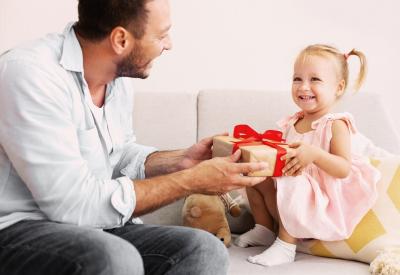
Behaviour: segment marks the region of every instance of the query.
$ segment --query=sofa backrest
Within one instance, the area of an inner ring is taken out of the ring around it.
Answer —
[[[133,121],[133,125],[138,144],[154,146],[161,150],[169,150],[185,148],[195,143],[197,135],[197,93],[169,92],[136,92],[134,98]]]
[[[280,119],[294,113],[298,110],[292,101],[290,92],[238,90],[206,90],[200,92],[198,96],[198,118],[197,133],[199,139],[207,136],[226,131],[231,133],[234,125],[243,123],[250,125],[259,132],[269,129],[276,129],[276,122]],[[335,108],[335,111],[348,111],[354,115],[358,130],[370,139],[378,146],[384,148],[390,152],[400,154],[400,138],[394,127],[393,120],[388,115],[378,94],[360,93],[347,95],[340,100]]]

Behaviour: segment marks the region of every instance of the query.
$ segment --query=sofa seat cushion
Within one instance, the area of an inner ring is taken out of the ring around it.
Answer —
[[[256,274],[265,275],[278,275],[276,274],[293,275],[303,274],[310,275],[322,275],[320,274],[329,275],[370,275],[369,268],[367,264],[354,261],[324,258],[305,254],[298,252],[296,256],[295,262],[288,264],[270,267],[265,267],[247,262],[247,257],[258,254],[265,250],[265,247],[257,247],[241,248],[233,245],[229,248],[230,264],[228,274],[231,275],[258,275]]]

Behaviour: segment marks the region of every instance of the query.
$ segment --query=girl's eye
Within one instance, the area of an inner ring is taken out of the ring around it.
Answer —
[[[311,80],[312,81],[320,81],[322,80],[316,77],[312,77]]]
[[[296,82],[301,81],[301,78],[297,77],[294,77],[293,80],[293,82]]]

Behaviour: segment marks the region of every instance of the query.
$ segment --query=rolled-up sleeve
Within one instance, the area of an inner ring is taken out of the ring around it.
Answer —
[[[88,162],[82,157],[77,134],[77,130],[72,118],[74,112],[71,93],[66,87],[67,85],[57,72],[57,68],[44,70],[30,62],[8,61],[0,69],[0,78],[7,81],[0,81],[0,107],[3,115],[0,115],[0,142],[16,172],[28,189],[39,208],[49,219],[54,221],[101,228],[110,228],[123,225],[131,216],[136,204],[134,185],[128,176],[123,176],[113,179],[105,179],[96,177],[88,166]],[[127,175],[132,172],[134,167],[138,167],[141,178],[144,173],[144,161],[146,153],[136,155],[137,162],[133,161],[126,166]],[[136,153],[132,148],[132,153],[128,150],[127,155]]]
[[[126,146],[125,150],[115,170],[128,177],[131,179],[145,179],[145,161],[149,155],[157,150],[156,148],[148,146],[140,145],[133,142],[129,142]]]
[[[127,177],[121,177],[116,179],[120,185],[112,194],[111,199],[111,203],[114,208],[121,216],[121,224],[125,224],[132,216],[134,209],[136,205],[136,199],[134,187],[133,182]]]

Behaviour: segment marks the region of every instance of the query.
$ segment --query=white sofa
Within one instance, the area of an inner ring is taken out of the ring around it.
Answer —
[[[291,100],[289,92],[252,91],[242,90],[206,90],[198,92],[137,92],[135,96],[134,119],[134,127],[138,143],[155,146],[162,150],[176,149],[188,147],[201,138],[223,132],[231,132],[235,124],[244,123],[249,124],[259,131],[275,128],[275,123],[279,118],[297,111]],[[297,274],[327,274],[356,275],[369,274],[367,264],[352,261],[324,258],[298,253],[295,262],[287,265],[267,268],[251,264],[246,261],[247,256],[260,253],[265,247],[240,248],[233,245],[229,248],[230,258],[229,274],[278,274],[282,275]],[[378,94],[360,93],[343,98],[337,109],[351,112],[355,117],[358,129],[376,144],[393,153],[400,154],[400,139],[382,104]],[[181,225],[181,200],[143,217],[144,222],[148,223]],[[247,212],[248,216],[240,218],[240,222],[230,219],[232,231],[239,233],[251,227],[253,221]]]

